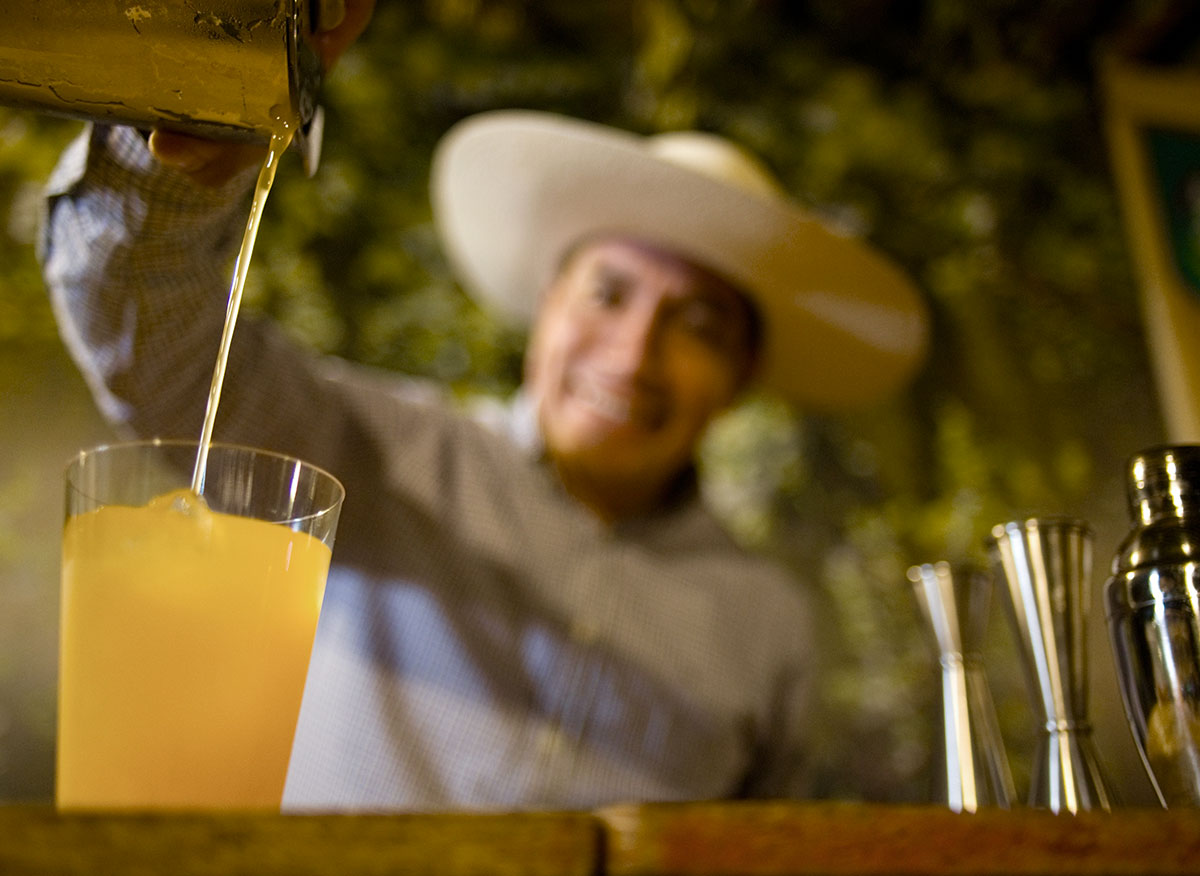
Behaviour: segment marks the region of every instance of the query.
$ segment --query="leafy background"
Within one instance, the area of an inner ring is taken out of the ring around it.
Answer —
[[[755,397],[712,430],[703,458],[707,493],[742,541],[781,558],[816,590],[834,628],[815,750],[820,796],[878,801],[935,800],[940,718],[936,666],[905,576],[910,564],[942,559],[982,562],[982,540],[994,523],[1034,514],[1070,514],[1088,519],[1096,530],[1097,564],[1089,649],[1097,746],[1120,796],[1134,806],[1152,800],[1120,711],[1099,598],[1108,559],[1127,526],[1121,474],[1126,456],[1163,438],[1133,278],[1102,134],[1095,72],[1104,51],[1149,52],[1153,63],[1194,64],[1195,23],[1172,21],[1185,4],[1065,0],[808,0],[575,0],[381,0],[372,26],[326,84],[327,130],[321,169],[308,180],[296,160],[284,161],[259,238],[247,300],[319,350],[445,381],[465,393],[510,391],[518,381],[521,339],[475,308],[448,274],[429,222],[428,159],[439,136],[459,118],[494,107],[532,107],[608,122],[643,133],[690,127],[722,132],[759,152],[797,199],[889,252],[915,276],[933,308],[931,356],[910,389],[885,405],[850,416],[820,416]],[[0,107],[0,799],[47,799],[52,795],[57,565],[62,461],[75,449],[108,438],[58,340],[33,254],[39,187],[79,123]],[[1020,791],[1025,789],[1035,731],[1020,669],[998,609],[985,648],[986,667]]]

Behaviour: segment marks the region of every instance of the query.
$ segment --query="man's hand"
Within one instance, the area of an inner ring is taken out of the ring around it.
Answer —
[[[333,13],[328,13],[330,27],[322,26],[321,30],[312,36],[312,44],[320,57],[326,73],[332,69],[338,59],[344,52],[364,31],[373,13],[375,0],[326,0],[322,4],[322,9],[341,7],[343,13],[340,17]]]
[[[151,153],[163,164],[178,169],[199,184],[208,187],[219,187],[246,167],[263,163],[267,152],[263,145],[231,142],[203,138],[164,129],[155,129],[151,134],[148,143]],[[364,31],[373,13],[376,0],[325,0],[322,6],[322,15],[332,26],[313,35],[311,42],[327,73],[340,57]]]
[[[227,182],[246,167],[261,163],[265,160],[267,148],[259,143],[243,143],[204,138],[156,127],[151,133],[147,144],[151,152],[161,164],[177,169],[202,186],[216,188]]]

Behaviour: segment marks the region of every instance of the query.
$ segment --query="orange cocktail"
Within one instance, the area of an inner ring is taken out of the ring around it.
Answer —
[[[212,446],[206,491],[216,507],[234,505],[233,512],[212,510],[185,487],[157,494],[147,505],[95,499],[115,475],[104,473],[99,487],[77,481],[67,489],[84,508],[67,516],[63,544],[57,784],[56,797],[59,807],[199,807],[279,809],[307,668],[330,560],[340,487],[325,474],[296,461],[244,449]],[[171,477],[158,470],[141,485],[125,471],[113,492],[147,492]],[[121,467],[154,450],[154,445],[125,445],[100,451],[127,457]],[[320,495],[295,502],[295,482],[307,473]],[[253,491],[272,494],[253,504]],[[187,482],[186,464],[177,479]]]

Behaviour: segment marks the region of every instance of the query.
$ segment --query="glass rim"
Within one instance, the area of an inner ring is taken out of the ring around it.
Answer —
[[[345,501],[346,491],[340,479],[324,468],[295,455],[250,445],[227,442],[214,441],[209,444],[210,453],[215,450],[249,453],[287,463],[294,463],[310,470],[333,485],[335,493],[327,506],[311,513],[290,518],[286,522],[319,518],[328,515]],[[72,469],[85,459],[109,451],[132,450],[139,448],[190,448],[198,450],[200,443],[198,439],[174,438],[149,438],[111,441],[80,449],[65,462],[62,469],[63,480],[68,488],[93,501],[100,501],[99,497],[83,492],[71,474]]]

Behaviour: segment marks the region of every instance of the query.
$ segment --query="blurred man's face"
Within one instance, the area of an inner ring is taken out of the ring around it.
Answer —
[[[733,287],[704,270],[672,254],[632,240],[603,238],[585,243],[574,252],[547,291],[535,325],[527,358],[526,384],[535,402],[546,447],[569,489],[608,517],[622,516],[623,496],[646,509],[692,460],[696,445],[707,423],[734,399],[754,368],[752,307]]]

